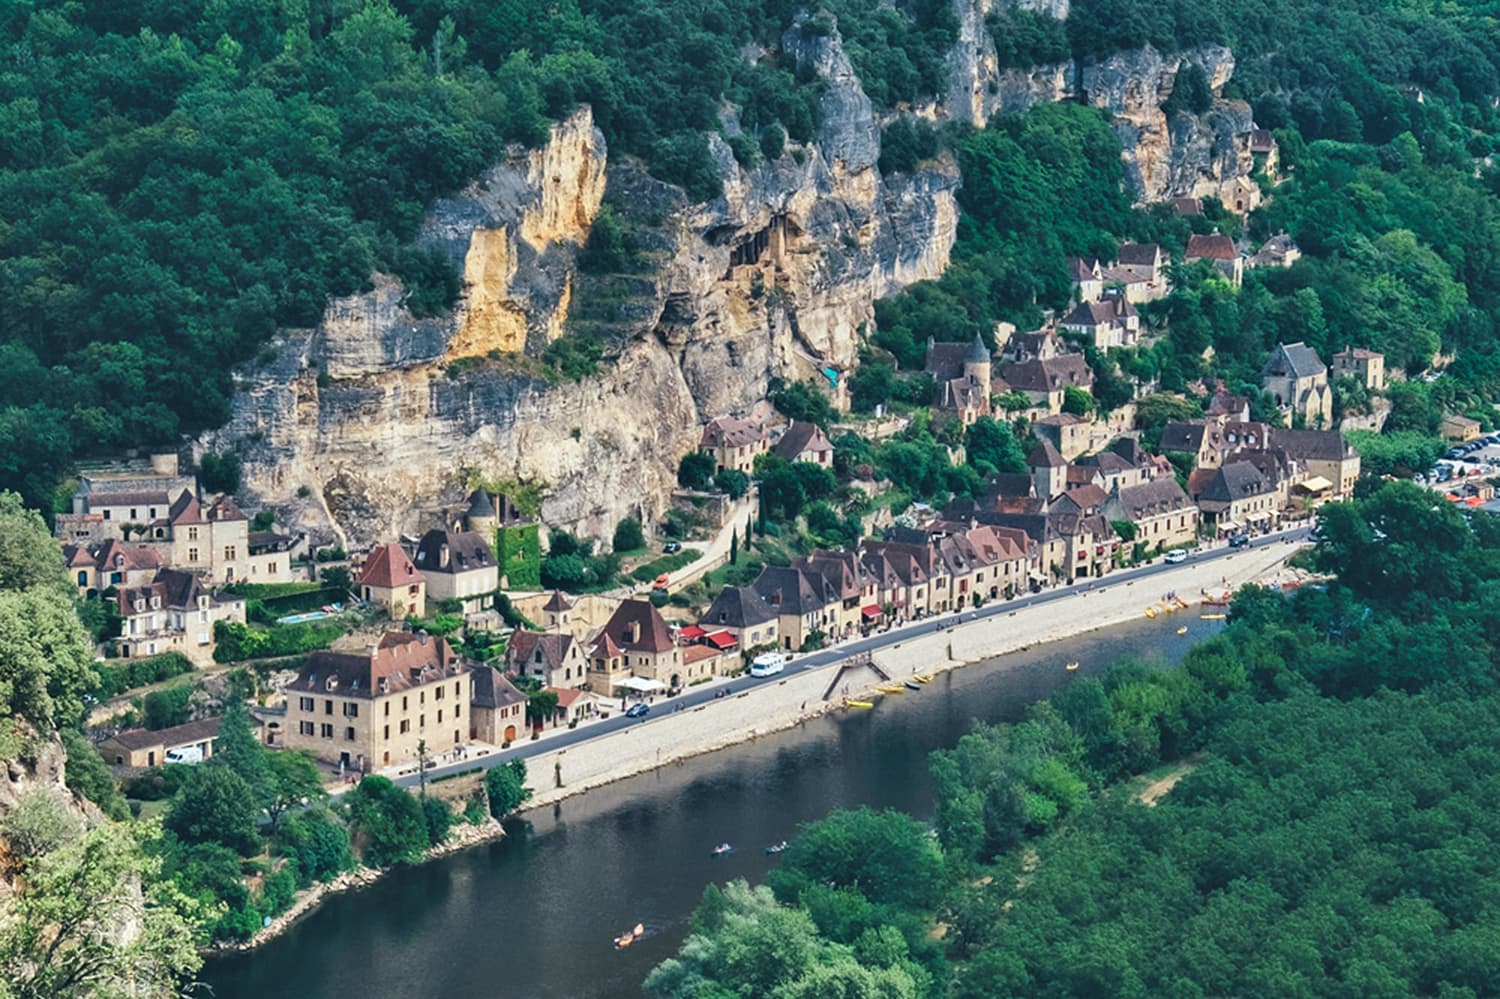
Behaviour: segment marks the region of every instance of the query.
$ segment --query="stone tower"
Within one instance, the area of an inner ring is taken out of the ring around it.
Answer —
[[[991,354],[977,333],[964,362],[964,377],[972,385],[981,386],[987,397],[992,378]]]

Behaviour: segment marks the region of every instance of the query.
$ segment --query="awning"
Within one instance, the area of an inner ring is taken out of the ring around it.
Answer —
[[[862,608],[862,615],[868,619],[874,619],[882,616],[883,610],[879,605],[867,605]]]
[[[1237,529],[1241,526],[1238,523],[1231,520],[1222,520],[1217,523],[1220,530],[1232,531]]]
[[[704,637],[706,633],[702,628],[696,625],[689,625],[682,628],[679,635],[686,640],[696,640]]]
[[[665,689],[665,684],[655,680],[632,676],[622,680],[619,686],[625,689],[637,692],[646,693],[659,691]]]
[[[1311,476],[1297,485],[1308,492],[1318,493],[1333,489],[1333,483],[1322,476]]]
[[[708,635],[704,638],[706,642],[721,650],[729,649],[735,647],[738,643],[736,637],[728,631],[720,631]]]

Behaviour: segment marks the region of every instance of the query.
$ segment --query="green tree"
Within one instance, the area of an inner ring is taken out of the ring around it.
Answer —
[[[295,855],[299,876],[304,884],[329,880],[354,867],[354,860],[347,832],[325,808],[313,808],[289,816],[281,823],[279,835],[289,851]]]
[[[704,490],[709,488],[715,473],[715,463],[713,457],[705,452],[693,451],[684,456],[679,464],[677,479],[679,483],[685,489]]]
[[[435,797],[426,797],[421,800],[421,807],[428,844],[437,847],[446,841],[455,818],[451,807],[446,801]]]
[[[714,477],[713,483],[715,489],[728,495],[733,499],[738,500],[747,494],[750,486],[750,477],[745,473],[737,469],[722,469]]]
[[[924,826],[908,816],[893,810],[877,811],[863,807],[857,810],[836,812],[803,828],[784,852],[781,866],[767,878],[782,901],[793,901],[802,889],[815,885],[855,888],[873,903],[923,909],[937,902],[943,881],[941,851]]]
[[[199,913],[194,904],[159,876],[161,864],[153,855],[159,832],[151,823],[119,824],[106,822],[34,860],[0,915],[0,980],[6,993],[21,999],[78,999],[115,994],[165,998],[177,994],[179,982],[195,973],[201,964],[194,925]]]
[[[156,730],[186,724],[190,717],[190,701],[194,687],[190,684],[184,683],[148,693],[143,699],[144,719],[146,728]]]
[[[518,759],[486,771],[485,786],[491,815],[498,819],[510,814],[531,797],[532,791],[525,785],[526,771],[524,762]]]
[[[613,550],[618,553],[632,552],[644,549],[646,544],[645,539],[640,522],[634,518],[623,518],[616,526],[613,536]]]
[[[231,453],[219,454],[207,451],[200,459],[198,473],[199,481],[205,491],[211,493],[236,493],[240,488],[242,472],[242,464],[238,455]]]
[[[68,789],[95,803],[106,816],[117,821],[123,821],[129,817],[129,810],[112,773],[98,751],[79,731],[64,727],[58,731],[66,753],[65,783]]]
[[[378,776],[367,776],[346,796],[351,821],[363,845],[363,858],[366,864],[375,867],[385,867],[417,861],[429,846],[426,818],[418,799],[386,778]]]
[[[291,809],[307,805],[314,806],[327,798],[321,774],[311,755],[304,751],[284,750],[267,754],[265,761],[265,774],[262,799],[272,834],[278,830],[283,819]]]
[[[260,810],[251,787],[236,773],[224,767],[196,766],[169,806],[164,822],[165,828],[187,844],[217,843],[245,855],[255,852],[260,844],[255,823]]]

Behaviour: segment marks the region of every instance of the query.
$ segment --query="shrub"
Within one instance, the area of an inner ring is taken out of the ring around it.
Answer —
[[[525,786],[526,772],[524,761],[518,759],[493,768],[487,772],[484,783],[489,802],[490,814],[496,818],[503,818],[530,798],[533,792]]]
[[[634,518],[624,518],[617,525],[613,535],[612,544],[613,550],[618,553],[637,551],[645,547],[646,542],[640,521]]]

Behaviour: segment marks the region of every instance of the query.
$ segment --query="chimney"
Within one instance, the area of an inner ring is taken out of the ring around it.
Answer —
[[[379,651],[379,645],[375,642],[370,642],[365,647],[365,653],[371,660],[375,659]]]

